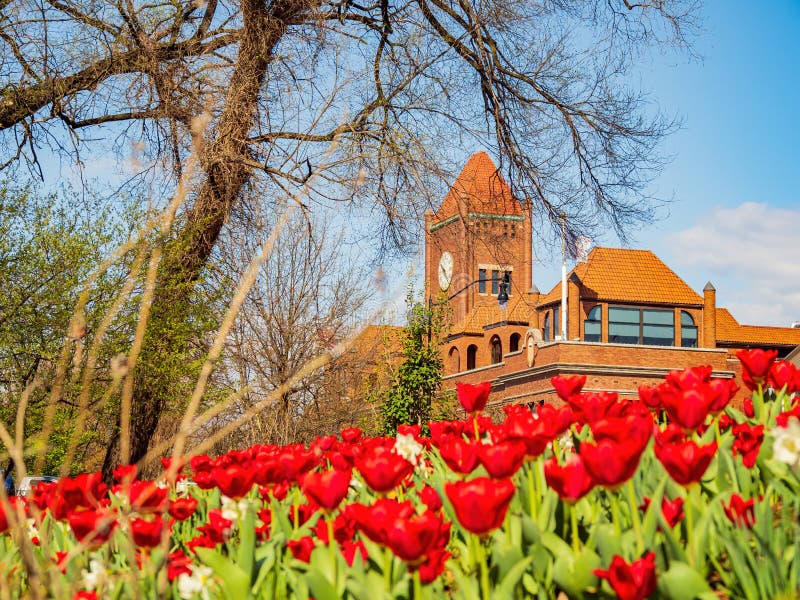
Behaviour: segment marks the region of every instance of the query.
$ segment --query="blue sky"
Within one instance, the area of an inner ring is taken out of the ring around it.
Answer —
[[[744,0],[707,0],[703,9],[703,29],[695,39],[696,60],[667,54],[647,57],[640,67],[641,84],[661,110],[683,120],[682,128],[666,140],[662,149],[674,158],[652,185],[652,194],[673,200],[662,213],[662,219],[634,233],[631,247],[651,249],[699,292],[709,279],[716,285],[718,306],[726,306],[741,323],[787,325],[800,319],[800,255],[797,242],[800,226],[800,0],[777,0],[767,3]],[[545,257],[538,269],[537,285],[544,291],[556,283],[560,275],[560,262]],[[598,245],[618,245],[614,239],[597,240]]]

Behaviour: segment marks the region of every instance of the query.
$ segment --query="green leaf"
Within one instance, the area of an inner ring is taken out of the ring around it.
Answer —
[[[567,560],[559,560],[555,562],[553,574],[554,580],[571,598],[583,598],[584,593],[597,586],[597,577],[593,574],[594,570],[601,567],[601,560],[599,555],[589,549],[585,549],[576,557],[571,557]]]
[[[703,576],[687,564],[683,562],[673,561],[668,571],[660,575],[658,579],[658,587],[662,594],[669,598],[676,600],[690,600],[695,598],[702,597],[706,594],[711,593],[711,589]]]
[[[238,554],[237,564],[252,580],[253,574],[255,539],[255,511],[252,504],[248,504],[245,514],[241,520],[239,529],[240,543]]]
[[[525,573],[528,566],[533,560],[533,557],[529,557],[520,560],[509,570],[505,576],[500,579],[500,584],[495,587],[492,592],[492,597],[498,600],[504,600],[515,596],[514,592],[517,585]]]
[[[338,600],[339,597],[336,590],[333,585],[322,572],[315,568],[310,568],[305,575],[305,579],[314,598],[318,600]]]
[[[222,582],[222,591],[224,596],[233,600],[241,600],[250,597],[250,585],[251,581],[249,575],[233,562],[216,551],[208,548],[197,548],[196,553],[203,563],[210,567],[214,573]]]

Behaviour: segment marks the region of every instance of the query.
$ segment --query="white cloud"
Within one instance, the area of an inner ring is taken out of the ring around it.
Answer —
[[[800,230],[800,210],[775,208],[763,203],[748,202],[732,208],[717,208],[700,217],[701,224],[668,236],[671,259],[675,264],[698,268],[706,272],[717,288],[718,305],[728,307],[740,323],[788,326],[791,322],[800,320],[800,258],[797,241]]]

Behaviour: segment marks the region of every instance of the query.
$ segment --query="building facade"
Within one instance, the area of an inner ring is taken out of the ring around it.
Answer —
[[[454,387],[456,382],[492,381],[492,403],[556,401],[550,378],[559,374],[587,374],[586,391],[615,391],[624,396],[636,395],[639,385],[656,384],[671,370],[700,365],[712,365],[715,377],[736,377],[741,371],[735,351],[745,347],[775,348],[783,358],[800,345],[800,328],[741,325],[728,310],[716,306],[716,291],[711,282],[698,294],[651,251],[596,247],[568,273],[566,289],[566,330],[562,331],[562,282],[543,294],[533,283],[531,203],[517,200],[487,153],[473,154],[436,212],[425,214],[425,287],[430,301],[449,306],[449,328],[441,348],[445,370],[444,387]],[[508,301],[502,308],[497,299],[507,281]]]

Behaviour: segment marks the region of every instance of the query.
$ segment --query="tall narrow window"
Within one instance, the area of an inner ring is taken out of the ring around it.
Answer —
[[[492,282],[491,293],[496,296],[499,292],[500,272],[499,270],[492,270]]]
[[[698,347],[698,328],[695,324],[693,317],[687,311],[681,311],[681,347]]]
[[[460,355],[459,351],[457,347],[453,346],[449,351],[450,365],[451,370],[453,373],[457,373],[461,371],[460,359]]]
[[[584,322],[584,341],[589,342],[601,342],[602,318],[602,307],[599,305],[592,308],[589,312]]]
[[[561,334],[560,308],[561,306],[556,306],[553,311],[553,339],[558,339]]]
[[[491,348],[491,360],[492,364],[496,364],[502,362],[502,345],[500,340],[498,336],[493,336],[490,342]]]
[[[543,341],[550,341],[550,328],[551,316],[549,310],[545,315],[543,327],[542,332]]]
[[[504,276],[508,278],[507,279],[508,286],[506,290],[507,294],[511,297],[512,285],[512,271],[504,271]]]
[[[519,346],[521,338],[521,335],[518,333],[514,333],[510,336],[509,347],[509,352],[515,352],[519,350]]]
[[[479,269],[479,294],[485,294],[486,290],[487,270],[485,269]]]
[[[477,346],[473,344],[468,346],[467,351],[467,364],[466,366],[467,370],[472,370],[476,368],[476,364]]]

